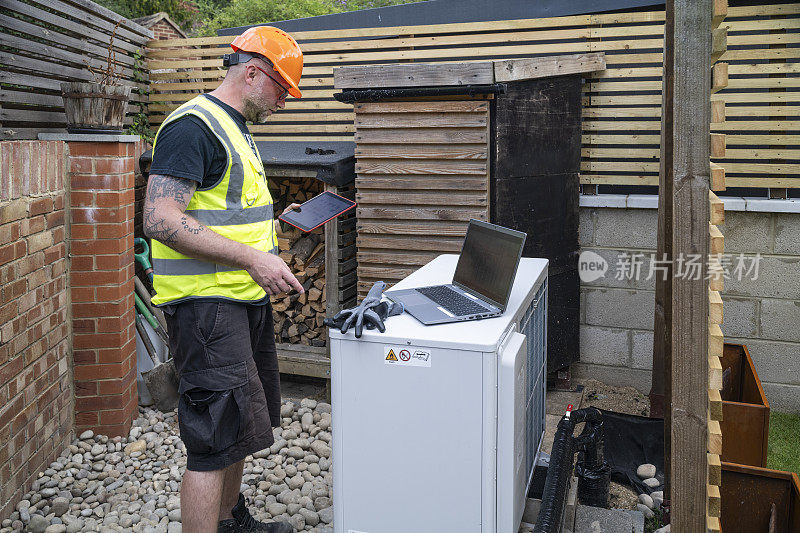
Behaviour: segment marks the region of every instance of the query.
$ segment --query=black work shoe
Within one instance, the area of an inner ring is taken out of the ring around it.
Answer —
[[[218,533],[237,533],[256,532],[279,533],[294,533],[294,527],[285,522],[274,522],[266,523],[258,521],[251,515],[246,506],[245,500],[242,494],[239,494],[239,498],[237,503],[232,510],[232,514],[234,518],[220,521],[218,525]]]

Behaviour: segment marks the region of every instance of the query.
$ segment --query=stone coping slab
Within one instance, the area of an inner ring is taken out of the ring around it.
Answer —
[[[38,140],[47,141],[83,142],[136,142],[140,140],[139,135],[117,134],[83,134],[61,133],[38,133]]]
[[[736,197],[718,196],[723,202],[725,211],[769,212],[782,213],[800,213],[800,199],[771,199],[752,197]],[[607,194],[589,195],[581,194],[579,198],[579,207],[586,207],[642,209],[658,209],[658,196],[641,194]]]

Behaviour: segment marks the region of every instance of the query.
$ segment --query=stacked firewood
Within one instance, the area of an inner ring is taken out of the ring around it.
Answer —
[[[278,236],[279,254],[306,291],[302,294],[293,293],[272,297],[272,305],[275,328],[276,342],[308,345],[321,347],[326,345],[326,336],[323,321],[326,315],[326,290],[324,236],[322,227],[307,234],[288,226],[283,226],[291,229],[279,231]],[[319,192],[308,190],[295,180],[283,180],[280,184],[281,191],[272,191],[277,205],[287,205],[292,202],[301,203]]]

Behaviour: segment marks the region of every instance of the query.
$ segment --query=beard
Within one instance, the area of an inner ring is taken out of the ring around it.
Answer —
[[[272,113],[275,104],[264,94],[263,81],[255,90],[254,94],[243,97],[243,115],[248,122],[259,123],[264,122]]]
[[[243,101],[243,115],[248,122],[259,123],[264,122],[272,114],[272,109],[262,96],[259,98],[245,98]]]

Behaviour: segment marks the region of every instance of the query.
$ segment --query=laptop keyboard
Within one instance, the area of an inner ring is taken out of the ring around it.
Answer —
[[[461,294],[446,286],[434,286],[432,287],[425,287],[416,289],[416,290],[457,316],[462,316],[488,312],[486,308],[478,304]]]

